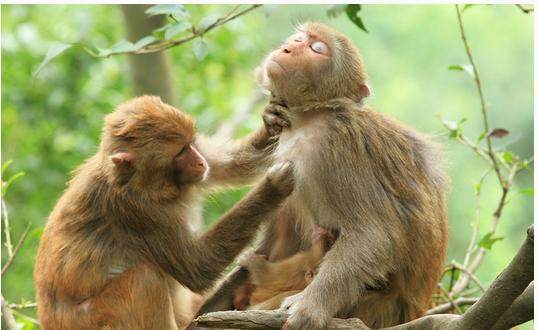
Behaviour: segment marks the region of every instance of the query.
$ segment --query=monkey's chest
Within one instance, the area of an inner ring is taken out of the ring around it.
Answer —
[[[287,205],[293,209],[293,213],[304,221],[318,223],[324,216],[318,212],[322,197],[322,188],[319,181],[319,149],[320,141],[323,137],[325,128],[323,125],[311,125],[297,130],[284,130],[279,139],[279,144],[274,153],[274,162],[276,163],[289,160],[293,162],[294,168],[295,187],[293,193],[288,199]]]

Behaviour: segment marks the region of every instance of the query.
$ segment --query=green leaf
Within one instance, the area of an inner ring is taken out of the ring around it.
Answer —
[[[137,41],[134,45],[134,49],[137,50],[142,48],[158,40],[155,36],[149,35],[147,36],[146,36]]]
[[[181,23],[174,24],[170,26],[165,30],[164,37],[165,40],[171,39],[175,36],[191,28],[192,28],[192,24],[189,22],[179,22]]]
[[[44,59],[39,65],[33,74],[33,79],[36,79],[43,68],[50,62],[65,51],[73,46],[73,44],[58,44],[49,48],[49,49]]]
[[[195,39],[192,43],[192,49],[195,55],[198,60],[202,60],[206,56],[208,52],[208,48],[207,44],[204,39],[199,38]]]
[[[163,26],[152,31],[152,36],[160,40],[164,40],[165,36],[165,31],[174,24],[170,23]]]
[[[2,166],[0,174],[1,172],[2,176],[4,173],[9,167],[13,162],[12,158],[11,160],[6,161]]]
[[[493,235],[492,233],[488,233],[480,240],[479,245],[481,247],[488,250],[491,250],[493,244],[504,239],[504,237],[493,237]]]
[[[513,153],[509,151],[506,151],[502,153],[502,158],[508,165],[512,164],[514,160],[517,157]]]
[[[475,191],[475,194],[478,195],[480,194],[481,188],[481,184],[480,182],[475,184],[474,183],[473,187]]]
[[[486,136],[486,132],[482,132],[479,136],[477,140],[477,143],[481,142]]]
[[[133,43],[126,40],[123,40],[119,42],[111,47],[110,50],[113,53],[121,53],[133,51],[135,50],[135,46]]]
[[[351,4],[346,7],[346,13],[349,19],[358,27],[365,32],[368,33],[368,31],[363,23],[361,18],[357,15],[361,9],[361,5],[357,4]]]
[[[23,172],[18,172],[7,180],[6,182],[2,182],[2,188],[1,195],[4,197],[6,194],[8,189],[13,182],[19,178],[25,175],[25,173]]]
[[[213,16],[206,16],[200,20],[199,25],[200,29],[204,31],[210,26],[217,22],[217,20],[220,18]]]
[[[519,190],[519,193],[529,196],[534,196],[534,188],[527,188]]]
[[[449,137],[452,138],[457,138],[462,134],[463,130],[463,124],[468,120],[465,118],[461,118],[457,123],[452,121],[444,120],[442,120],[445,125],[448,129],[449,131]]]
[[[336,18],[346,10],[347,4],[332,4],[334,5],[330,5],[326,12],[327,16],[331,18]]]
[[[173,15],[177,14],[181,15],[182,14],[186,11],[183,5],[179,4],[159,4],[151,7],[146,10],[145,13],[151,16],[158,15]]]
[[[470,75],[474,80],[475,77],[472,65],[450,65],[448,68],[448,70],[455,71],[463,71]]]

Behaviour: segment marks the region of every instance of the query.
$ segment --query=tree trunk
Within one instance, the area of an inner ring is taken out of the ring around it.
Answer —
[[[129,55],[130,70],[133,87],[133,92],[135,96],[150,94],[160,96],[164,102],[174,104],[174,95],[172,85],[172,80],[170,60],[166,52],[160,52],[156,53],[139,55]],[[151,31],[165,24],[166,16],[162,15],[153,16],[149,16],[144,12],[152,5],[141,5],[125,4],[121,6],[125,19],[127,34],[127,39],[133,43],[144,37],[151,34]]]

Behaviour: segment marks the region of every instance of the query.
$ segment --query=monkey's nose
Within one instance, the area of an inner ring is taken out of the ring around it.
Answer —
[[[283,47],[283,52],[287,54],[291,53],[291,49],[290,51],[289,47]]]

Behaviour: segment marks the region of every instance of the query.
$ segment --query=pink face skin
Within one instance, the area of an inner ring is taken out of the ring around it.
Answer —
[[[205,176],[208,166],[206,161],[202,155],[198,152],[194,146],[190,145],[186,145],[174,160],[176,168],[178,171],[178,179],[181,184],[197,183],[203,180]]]
[[[277,49],[271,53],[266,63],[267,73],[271,79],[282,79],[295,71],[303,73],[313,77],[319,71],[321,66],[329,61],[332,55],[332,52],[327,42],[323,40],[320,36],[310,32],[298,32],[289,38]]]

